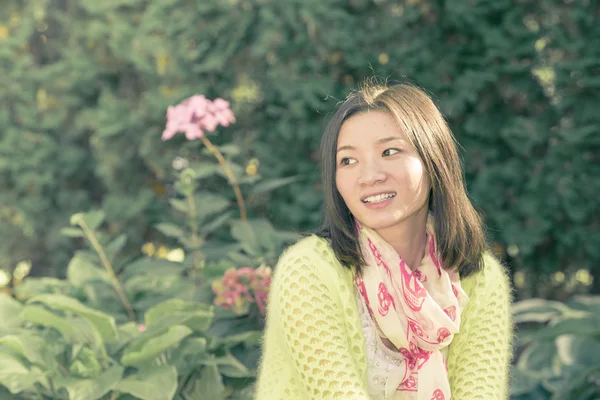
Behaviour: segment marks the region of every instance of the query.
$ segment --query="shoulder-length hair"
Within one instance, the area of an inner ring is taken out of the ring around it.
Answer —
[[[437,249],[445,269],[457,269],[461,277],[469,276],[483,267],[483,252],[487,249],[482,220],[467,196],[461,165],[455,140],[443,116],[432,100],[423,90],[406,83],[388,86],[369,83],[347,97],[329,121],[323,136],[320,149],[325,211],[323,224],[316,234],[329,240],[336,257],[347,268],[355,267],[360,274],[365,264],[356,235],[353,217],[336,187],[336,153],[338,137],[343,123],[352,116],[368,111],[383,111],[389,113],[404,131],[419,155],[431,183],[428,208],[433,217]]]

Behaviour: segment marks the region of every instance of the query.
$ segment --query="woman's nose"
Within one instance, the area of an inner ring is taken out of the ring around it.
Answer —
[[[359,182],[357,182],[361,185],[372,185],[376,183],[385,181],[386,177],[386,173],[377,162],[369,162],[367,163],[363,163],[360,173]]]

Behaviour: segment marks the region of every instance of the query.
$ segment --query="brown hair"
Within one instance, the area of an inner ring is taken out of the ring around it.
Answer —
[[[344,122],[353,115],[367,111],[383,111],[389,113],[405,132],[420,157],[431,183],[429,210],[433,217],[438,252],[446,269],[456,269],[463,278],[483,268],[482,256],[487,247],[482,220],[466,194],[461,165],[454,138],[443,116],[430,97],[421,89],[406,83],[389,86],[367,82],[360,90],[349,95],[329,121],[321,141],[321,163],[325,202],[325,212],[324,221],[317,235],[328,239],[337,258],[347,267],[355,266],[360,273],[364,263],[354,228],[354,219],[336,187],[336,152],[339,133]]]

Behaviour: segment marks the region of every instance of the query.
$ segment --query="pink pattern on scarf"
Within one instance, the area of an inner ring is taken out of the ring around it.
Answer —
[[[461,288],[458,274],[449,271],[445,271],[436,252],[431,218],[427,228],[427,248],[422,264],[412,272],[393,248],[373,230],[357,224],[359,241],[366,261],[361,278],[355,278],[355,282],[368,307],[377,298],[378,313],[374,314],[369,310],[381,334],[398,349],[404,360],[396,374],[395,382],[399,382],[396,391],[405,393],[408,400],[417,400],[417,392],[428,398],[430,392],[433,400],[450,399],[450,390],[447,374],[447,363],[440,351],[451,342],[460,325],[460,314],[469,299]],[[399,265],[393,272],[387,265]],[[428,377],[419,384],[421,375]]]

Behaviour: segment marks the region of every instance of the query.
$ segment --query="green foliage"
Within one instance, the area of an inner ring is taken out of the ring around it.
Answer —
[[[259,160],[258,171],[273,182],[293,176],[298,179],[284,189],[264,193],[243,188],[254,216],[268,216],[275,226],[305,230],[319,225],[322,198],[316,164],[318,143],[326,115],[365,77],[374,74],[396,80],[412,79],[433,93],[462,145],[470,196],[485,214],[491,237],[517,267],[547,273],[575,266],[595,272],[600,264],[598,177],[599,79],[598,5],[594,2],[500,1],[450,4],[432,1],[392,2],[350,1],[259,2],[235,1],[191,3],[179,0],[157,2],[112,0],[72,2],[7,0],[0,7],[0,110],[0,236],[0,262],[13,267],[21,259],[32,259],[35,271],[60,275],[75,244],[57,234],[72,213],[93,208],[103,209],[111,232],[128,234],[127,252],[133,256],[142,244],[158,236],[151,228],[167,211],[174,156],[178,153],[198,175],[210,175],[216,170],[198,155],[199,142],[183,143],[181,137],[164,146],[159,139],[165,108],[194,93],[230,98],[239,122],[215,141],[237,145],[232,152],[223,147],[227,159],[239,159],[234,171],[241,182],[255,176],[242,176],[249,159]],[[222,192],[210,203],[217,209],[234,200],[232,193]],[[222,187],[222,181],[214,180],[211,188]],[[165,225],[161,232],[178,235]]]
[[[554,399],[592,400],[600,396],[600,330],[600,296],[575,296],[564,304],[559,302],[537,299],[525,300],[515,304],[513,311],[514,318],[519,327],[518,334],[518,358],[513,369],[512,399],[521,400],[549,398]]]
[[[67,280],[52,278],[26,278],[12,289],[17,300],[0,293],[0,314],[4,322],[0,329],[0,386],[9,392],[12,399],[58,399],[81,400],[137,398],[147,400],[195,399],[209,394],[211,399],[227,398],[250,399],[257,366],[263,320],[256,304],[236,313],[213,305],[212,284],[226,269],[243,265],[246,269],[274,262],[286,242],[296,240],[298,235],[277,231],[266,221],[258,219],[250,221],[232,219],[229,202],[210,192],[199,190],[202,182],[217,173],[214,167],[211,174],[195,174],[187,168],[180,173],[171,202],[182,224],[171,221],[160,222],[156,228],[166,237],[174,238],[185,250],[183,259],[178,262],[146,257],[121,260],[127,237],[122,234],[113,239],[103,231],[105,213],[99,210],[74,214],[70,219],[71,227],[62,230],[66,236],[86,239],[92,251],[77,251],[67,266]],[[209,235],[220,230],[217,240]]]

